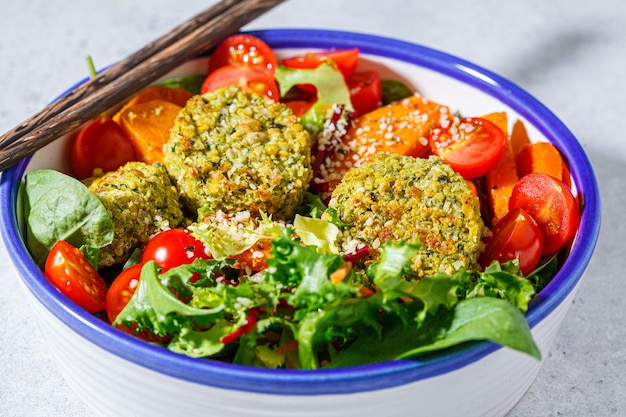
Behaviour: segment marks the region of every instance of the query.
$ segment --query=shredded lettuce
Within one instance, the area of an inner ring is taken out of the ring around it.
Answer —
[[[380,259],[367,275],[351,267],[340,280],[331,280],[332,275],[351,265],[338,254],[328,249],[336,230],[310,219],[300,219],[297,230],[310,232],[314,237],[300,238],[292,226],[281,227],[279,235],[273,242],[267,270],[254,276],[241,276],[238,285],[226,284],[223,279],[232,269],[232,260],[198,260],[160,274],[153,261],[143,267],[138,289],[114,322],[169,338],[167,349],[194,357],[225,357],[235,363],[273,368],[296,366],[306,369],[355,365],[400,358],[410,358],[477,340],[489,340],[539,358],[540,354],[523,314],[533,294],[532,284],[522,277],[515,262],[491,265],[485,272],[460,271],[452,276],[439,274],[416,280],[412,275],[408,262],[420,245],[386,241],[380,249]],[[378,290],[365,297],[363,290],[372,281]],[[252,310],[258,313],[258,320],[252,323],[248,321]],[[199,271],[202,278],[193,283],[191,277]],[[288,343],[298,348],[283,350]]]

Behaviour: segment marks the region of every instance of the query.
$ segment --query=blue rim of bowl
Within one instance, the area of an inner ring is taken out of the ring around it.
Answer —
[[[214,387],[251,392],[287,395],[317,395],[361,392],[390,388],[448,373],[477,361],[502,347],[490,342],[476,342],[419,360],[398,360],[354,367],[311,371],[293,370],[272,370],[190,358],[144,342],[113,329],[106,323],[86,312],[62,296],[42,275],[31,259],[18,231],[16,208],[18,186],[30,159],[26,158],[3,173],[0,182],[0,190],[2,233],[9,253],[28,288],[45,308],[83,338],[109,352],[133,363],[176,378]],[[273,48],[345,48],[358,47],[362,53],[381,56],[402,61],[435,71],[465,83],[494,97],[510,107],[532,124],[550,141],[560,148],[570,163],[572,176],[578,190],[584,190],[584,205],[579,232],[568,258],[555,278],[534,299],[527,315],[527,321],[532,328],[548,316],[576,286],[589,262],[596,244],[600,227],[600,202],[599,189],[591,163],[576,138],[554,114],[524,90],[504,78],[464,60],[430,48],[400,40],[353,32],[309,29],[273,29],[248,32],[263,39]]]

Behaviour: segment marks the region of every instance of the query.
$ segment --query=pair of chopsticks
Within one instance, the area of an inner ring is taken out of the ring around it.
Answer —
[[[206,53],[226,37],[235,33],[243,26],[278,4],[284,0],[222,0],[212,6],[78,87],[11,130],[0,136],[0,171],[3,171],[25,157],[115,105],[129,98],[139,91],[185,62]]]

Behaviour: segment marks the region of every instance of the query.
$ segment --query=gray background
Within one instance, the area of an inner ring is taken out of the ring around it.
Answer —
[[[515,82],[547,105],[577,136],[593,162],[601,187],[604,213],[601,237],[580,289],[537,379],[509,416],[626,416],[626,327],[624,319],[626,288],[626,262],[623,252],[626,226],[622,220],[626,193],[625,183],[626,143],[622,118],[626,109],[626,3],[621,0],[572,1],[486,0],[461,1],[363,0],[289,0],[245,27],[249,29],[280,27],[308,27],[350,30],[404,39],[448,52],[487,68]],[[123,58],[213,3],[208,1],[124,0],[32,0],[16,1],[0,0],[0,131],[5,132],[45,106],[67,88],[86,76],[85,55],[92,55],[98,69]],[[91,412],[68,387],[45,349],[32,315],[24,303],[18,278],[8,258],[4,244],[0,242],[0,416],[91,416]]]

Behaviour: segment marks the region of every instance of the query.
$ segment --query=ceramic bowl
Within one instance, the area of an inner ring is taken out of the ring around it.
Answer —
[[[475,343],[417,360],[399,360],[348,368],[309,371],[260,369],[186,357],[149,344],[118,331],[78,307],[58,292],[43,276],[26,250],[18,224],[17,190],[24,173],[37,168],[66,169],[64,157],[65,142],[62,138],[2,173],[0,194],[2,231],[9,252],[21,276],[27,298],[39,322],[45,340],[68,382],[82,399],[98,414],[104,416],[223,416],[227,417],[250,416],[292,417],[297,416],[446,416],[501,416],[511,410],[533,382],[542,363],[527,355],[487,342]],[[506,110],[510,122],[521,118],[534,141],[549,141],[558,147],[569,162],[573,186],[583,202],[582,219],[569,256],[554,279],[534,298],[526,317],[543,357],[547,356],[558,329],[571,304],[595,246],[600,226],[599,192],[592,166],[576,138],[552,112],[525,91],[502,77],[469,62],[426,47],[397,40],[363,34],[334,31],[288,29],[252,32],[263,38],[281,57],[315,49],[359,47],[364,61],[362,67],[374,67],[383,73],[406,81],[428,98],[472,115]],[[206,58],[181,66],[177,74],[205,70]]]

